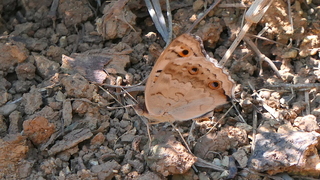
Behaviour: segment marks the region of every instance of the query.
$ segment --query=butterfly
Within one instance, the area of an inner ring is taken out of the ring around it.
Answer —
[[[211,112],[218,106],[228,103],[233,96],[234,92],[235,84],[226,70],[218,65],[217,61],[209,56],[204,49],[202,41],[200,37],[187,33],[185,33],[173,40],[161,54],[157,60],[148,78],[145,89],[145,105],[143,108],[136,106],[135,110],[140,115],[144,116],[155,123],[181,121],[188,120],[201,117]]]

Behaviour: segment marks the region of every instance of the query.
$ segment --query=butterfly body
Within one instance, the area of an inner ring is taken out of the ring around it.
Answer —
[[[163,52],[160,56],[151,72],[146,85],[145,94],[145,105],[146,111],[139,113],[155,122],[169,122],[187,120],[203,116],[205,114],[213,110],[218,106],[227,103],[233,95],[234,83],[229,74],[224,71],[224,69],[218,66],[216,61],[207,55],[203,47],[201,39],[195,36],[188,34],[183,34],[175,39]]]

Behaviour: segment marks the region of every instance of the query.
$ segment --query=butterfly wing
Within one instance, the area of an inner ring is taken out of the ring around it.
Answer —
[[[201,39],[190,34],[182,34],[182,35],[173,40],[168,46],[161,54],[155,64],[151,72],[150,73],[146,86],[149,87],[156,82],[157,77],[158,77],[161,72],[171,61],[177,59],[175,58],[192,57],[204,57],[204,55],[202,51],[203,48],[201,43]],[[145,90],[148,91],[148,88]],[[189,54],[184,54],[187,53]],[[148,93],[147,91],[146,94]]]
[[[219,67],[208,59],[207,55],[202,50],[202,43],[192,35],[184,34],[173,41],[164,51],[159,58],[151,73],[146,85],[145,98],[146,108],[148,112],[147,117],[160,122],[165,121],[186,120],[198,117],[211,111],[218,106],[227,103],[232,95],[234,83],[228,75]]]

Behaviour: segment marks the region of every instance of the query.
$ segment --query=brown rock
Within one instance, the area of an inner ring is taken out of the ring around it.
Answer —
[[[6,135],[7,133],[7,125],[4,118],[2,114],[0,114],[0,137],[2,137]]]
[[[132,13],[133,12],[128,9],[127,9],[125,5],[128,1],[128,0],[124,1],[119,1],[113,2],[109,4],[104,7],[103,12],[104,16],[96,21],[97,27],[97,31],[106,39],[110,39],[121,38],[125,36],[127,34],[133,29],[133,25],[135,25],[136,15]]]
[[[308,132],[315,131],[319,132],[320,130],[320,128],[318,124],[317,119],[314,115],[306,115],[308,116],[301,117],[297,117],[294,121],[294,122],[293,126],[297,127],[302,130]]]
[[[54,46],[50,46],[47,51],[46,54],[48,57],[52,57],[52,60],[58,63],[62,63],[62,55],[65,54],[63,55],[67,55],[69,54],[68,51],[67,51],[64,49],[60,47]]]
[[[103,134],[100,132],[97,134],[91,139],[90,144],[93,145],[100,145],[105,142],[105,138]]]
[[[97,54],[93,55],[81,54],[76,54],[74,58],[63,55],[62,58],[62,64],[61,68],[63,71],[71,74],[78,73],[85,77],[88,80],[94,82],[102,83],[106,79],[107,75],[104,71],[104,66],[110,62],[111,58],[106,56]]]
[[[122,166],[115,161],[114,160],[98,165],[92,166],[91,171],[98,174],[98,178],[101,179],[111,179],[115,176],[115,172],[117,172],[121,167]]]
[[[5,104],[5,105],[0,107],[0,114],[5,115],[3,116],[8,116],[9,114],[15,110],[16,110],[17,106],[17,104],[11,103],[7,103],[9,104]]]
[[[113,48],[115,52],[122,52],[121,53],[121,55],[116,55],[116,53],[112,56],[111,55],[112,61],[106,65],[106,71],[112,74],[120,74],[124,76],[124,75],[128,73],[125,70],[126,66],[130,63],[130,57],[129,55],[125,55],[132,52],[132,50],[128,45],[123,43],[120,43],[114,47]]]
[[[15,26],[15,30],[10,34],[14,36],[15,36],[19,35],[23,33],[29,33],[27,32],[31,31],[33,24],[34,23],[28,22],[26,23],[18,24]]]
[[[27,59],[29,53],[28,51],[22,44],[18,43],[14,45],[15,44],[8,44],[10,43],[4,44],[0,43],[0,62],[1,66],[0,67],[0,71],[3,71],[5,74],[14,72],[14,67],[19,63],[21,63]]]
[[[196,33],[197,34],[199,34],[202,39],[202,40],[206,42],[206,46],[209,47],[215,47],[216,43],[219,41],[221,33],[223,32],[223,29],[220,22],[218,21],[213,21],[211,22],[207,22],[206,25],[201,28],[198,29]],[[211,33],[214,32],[216,33]]]
[[[8,130],[9,134],[13,134],[20,133],[22,129],[22,117],[20,112],[16,110],[12,112],[9,116],[9,128]]]
[[[293,127],[291,123],[290,122],[286,122],[288,123],[285,123],[279,126],[277,130],[277,133],[284,134],[288,134],[294,131],[298,131],[298,128]]]
[[[60,35],[64,36],[68,35],[69,32],[66,26],[64,25],[66,24],[60,23],[58,24],[57,24],[56,28],[56,32]]]
[[[52,157],[49,158],[44,160],[43,161],[40,166],[40,170],[41,169],[43,173],[47,174],[51,174],[55,173],[57,168],[60,167],[61,167],[61,160],[57,158],[56,159]]]
[[[20,161],[18,167],[18,177],[22,179],[27,179],[30,175],[32,173],[32,169],[35,162],[35,161],[36,160],[32,161],[25,160],[24,159]]]
[[[71,148],[75,146],[81,142],[92,137],[93,135],[89,129],[76,129],[63,137],[63,140],[59,141],[48,151],[49,155],[53,155],[63,151]]]
[[[136,132],[137,132],[136,128],[132,128],[132,129],[128,131],[124,134],[121,136],[121,141],[124,142],[132,142],[134,140]]]
[[[12,86],[15,90],[16,93],[25,93],[29,91],[31,86],[35,84],[30,81],[26,80],[17,80],[16,82],[15,80]]]
[[[39,39],[35,38],[31,38],[27,37],[29,38],[22,38],[21,42],[22,42],[27,46],[25,47],[31,51],[35,51],[37,52],[42,51],[46,49],[48,45],[48,41],[47,38],[43,38]]]
[[[204,5],[204,1],[202,0],[196,0],[193,4],[193,11],[195,12],[201,9],[201,7],[202,9]]]
[[[71,124],[72,120],[72,109],[71,102],[66,100],[66,101],[63,102],[62,117],[63,117],[64,127],[69,126]]]
[[[34,78],[35,76],[36,67],[31,63],[27,62],[28,63],[22,63],[17,66],[15,70],[17,74],[18,78],[18,79],[23,80],[29,79],[30,80]]]
[[[77,146],[75,146],[62,152],[57,155],[57,158],[61,159],[62,161],[66,161],[66,162],[70,160],[71,155],[75,154],[79,152],[79,147]]]
[[[42,101],[42,96],[41,94],[35,86],[32,86],[30,92],[28,93],[23,94],[23,102],[22,102],[24,106],[26,115],[27,114],[32,114],[37,110],[39,109],[43,102]]]
[[[232,143],[231,139],[228,138],[229,128],[224,128],[219,131],[215,133],[210,133],[200,138],[197,142],[194,148],[194,154],[198,157],[205,159],[206,158],[213,159],[213,157],[208,156],[208,153],[209,151],[214,152],[222,152],[227,150],[232,147],[231,145],[236,143]]]
[[[50,122],[55,124],[57,126],[55,127],[60,127],[60,125],[61,121],[59,121],[60,117],[61,117],[58,111],[54,111],[51,107],[47,106],[45,106],[45,107],[33,114],[27,117],[27,119],[33,119],[37,117],[41,116],[49,120]]]
[[[0,106],[4,105],[11,97],[11,93],[10,95],[7,91],[6,93],[6,90],[1,90],[0,88]]]
[[[0,106],[4,105],[7,101],[11,99],[11,94],[8,93],[7,90],[8,89],[11,87],[11,83],[6,80],[5,78],[1,77],[0,78]]]
[[[77,98],[88,98],[90,101],[93,97],[93,93],[97,91],[97,87],[94,85],[89,83],[84,77],[79,74],[73,74],[75,75],[68,76],[61,79],[61,82],[65,88],[66,91],[68,95],[69,96]]]
[[[87,1],[83,0],[67,0],[69,1],[64,0],[62,1],[60,1],[58,9],[59,18],[63,19],[63,21],[67,27],[73,26],[79,24],[84,21],[86,21],[86,20],[94,15]]]
[[[137,159],[133,160],[129,160],[128,162],[134,169],[135,170],[139,173],[142,173],[144,170],[144,163]]]
[[[232,155],[239,164],[241,168],[245,168],[247,165],[248,159],[246,151],[242,148],[239,148],[236,152],[232,154]]]
[[[198,158],[193,155],[188,153],[187,149],[178,141],[175,138],[171,133],[165,132],[161,132],[155,136],[153,140],[150,148],[149,148],[146,159],[148,165],[150,169],[163,175],[164,176],[175,174],[182,174],[187,172],[196,161]]]
[[[232,147],[242,146],[248,144],[249,144],[249,142],[247,134],[245,130],[240,128],[230,127],[229,128],[229,132],[228,136],[232,141],[233,142]]]
[[[320,134],[313,132],[293,132],[286,134],[282,134],[270,132],[265,132],[256,135],[255,143],[254,147],[255,147],[254,151],[253,151],[249,161],[249,167],[257,171],[262,172],[266,171],[270,174],[274,174],[282,172],[287,172],[291,174],[296,174],[304,176],[312,176],[319,177],[320,173],[320,169],[317,166],[320,162],[318,151],[320,136]]]
[[[55,74],[55,73],[59,72],[60,65],[57,63],[53,61],[51,61],[45,57],[41,55],[35,54],[37,53],[32,53],[35,59],[36,66],[38,71],[39,71],[40,76],[45,79],[48,78],[49,78]]]
[[[54,132],[56,131],[55,126],[54,124],[50,123],[49,122],[46,118],[42,117],[36,117],[35,119],[29,120],[24,121],[23,126],[24,132],[27,137],[35,144],[38,145],[43,143],[47,141]]]
[[[11,179],[9,174],[16,172],[18,163],[24,158],[26,157],[27,153],[29,150],[28,146],[26,144],[26,137],[19,134],[10,135],[12,134],[8,135],[2,139],[0,139],[0,178],[3,179]]]
[[[88,80],[93,82],[102,83],[106,79],[107,75],[105,72],[105,70],[112,74],[120,74],[125,75],[126,73],[125,69],[129,62],[130,62],[130,58],[129,54],[133,51],[131,47],[124,43],[120,43],[111,48],[110,47],[102,49],[86,51],[85,53],[77,54],[73,54],[69,57],[65,55],[62,56],[62,64],[61,69],[66,73],[73,74],[78,73],[85,77]]]
[[[75,100],[74,102],[73,100],[72,107],[72,108],[75,113],[81,114],[85,114],[87,112],[88,108],[88,106],[89,106],[87,102],[79,100]]]
[[[159,175],[153,172],[147,171],[149,172],[146,172],[142,174],[136,178],[134,179],[145,180],[163,180],[163,178],[161,177],[159,177]]]

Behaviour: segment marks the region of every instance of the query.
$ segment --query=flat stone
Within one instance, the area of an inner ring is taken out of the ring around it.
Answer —
[[[54,145],[52,147],[48,152],[50,156],[54,155],[60,152],[64,151],[73,147],[79,144],[79,143],[92,137],[93,135],[89,129],[76,129],[63,137],[63,140],[59,141]]]
[[[52,61],[41,55],[34,53],[32,53],[35,59],[35,63],[38,71],[41,77],[45,79],[52,77],[54,74],[59,72],[60,67],[59,63]]]

